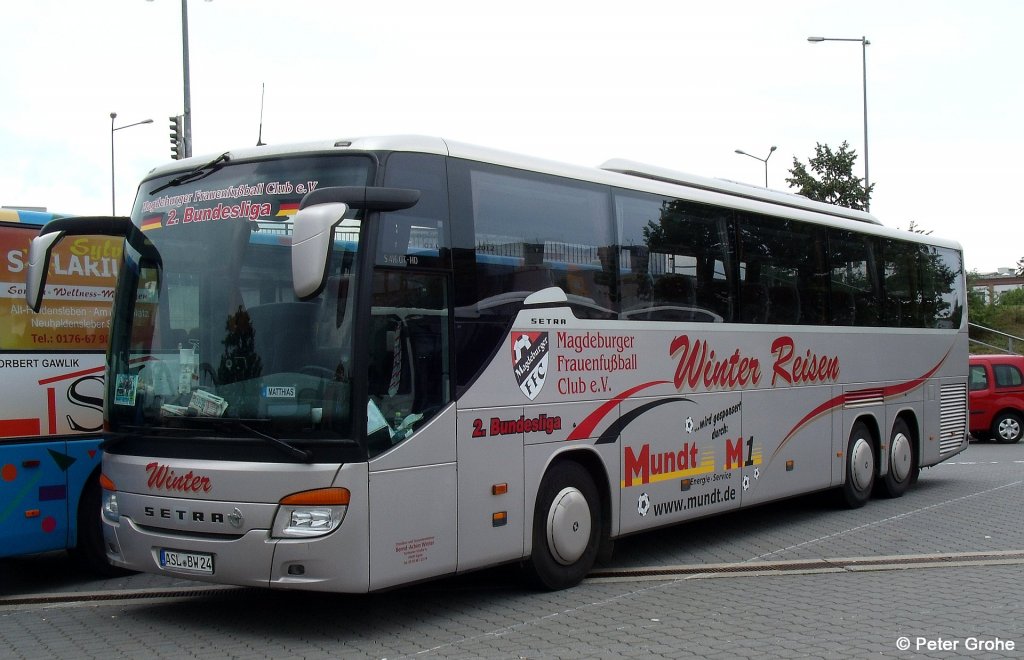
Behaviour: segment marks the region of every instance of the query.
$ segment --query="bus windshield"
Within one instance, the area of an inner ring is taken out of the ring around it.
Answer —
[[[299,301],[293,293],[290,259],[292,219],[304,194],[317,187],[367,185],[374,172],[369,157],[309,157],[222,164],[148,180],[141,186],[132,219],[142,231],[126,244],[122,284],[116,297],[106,407],[111,432],[155,436],[277,444],[286,447],[335,443],[352,437],[348,370],[352,354],[352,316],[360,219],[351,211],[336,229],[326,284],[317,298]]]

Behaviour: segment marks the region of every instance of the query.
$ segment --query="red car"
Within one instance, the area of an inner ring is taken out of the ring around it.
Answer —
[[[1000,443],[1017,443],[1024,434],[1024,355],[971,355],[969,359],[970,369],[969,389],[970,431],[977,439],[991,438]]]

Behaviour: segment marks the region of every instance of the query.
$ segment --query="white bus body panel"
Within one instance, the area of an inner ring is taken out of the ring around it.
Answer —
[[[274,586],[333,591],[365,592],[368,588],[367,464],[345,465],[339,472],[338,465],[166,459],[157,460],[105,453],[103,473],[116,484],[120,519],[116,524],[104,519],[104,531],[110,562],[138,570],[212,582],[264,587]],[[333,486],[349,488],[351,501],[342,526],[332,534],[308,539],[270,539],[272,526],[280,498],[300,490]],[[160,567],[159,554],[161,549],[214,555],[214,571],[212,575]],[[168,480],[177,477],[194,486],[185,493],[174,492],[150,478],[162,467]],[[303,564],[303,575],[287,575],[290,564]]]
[[[457,473],[455,459],[455,406],[450,406],[428,424],[403,443],[369,462],[369,523],[370,589],[375,590],[454,572],[456,568],[457,548]],[[346,523],[337,531],[347,535]]]

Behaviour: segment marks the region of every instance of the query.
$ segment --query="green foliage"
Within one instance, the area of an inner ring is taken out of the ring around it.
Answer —
[[[1018,288],[1003,293],[998,296],[997,305],[1002,306],[1019,306],[1024,305],[1024,288]]]
[[[810,199],[864,211],[868,207],[874,184],[865,189],[862,179],[854,176],[853,169],[857,156],[845,140],[840,146],[838,151],[834,151],[827,145],[817,143],[814,157],[809,158],[807,167],[794,157],[790,177],[786,179],[787,183],[800,194]]]
[[[985,295],[970,288],[979,281],[978,271],[970,271],[967,275],[968,297],[968,314],[970,323],[993,329],[1017,337],[1024,337],[1024,289],[1016,289],[998,295],[996,301],[990,304],[985,302]],[[1003,336],[981,330],[975,327],[969,327],[970,339],[981,341],[994,346],[1007,348],[1007,340]],[[981,353],[992,352],[992,349],[972,344],[971,351]],[[1020,350],[1019,343],[1016,350]]]

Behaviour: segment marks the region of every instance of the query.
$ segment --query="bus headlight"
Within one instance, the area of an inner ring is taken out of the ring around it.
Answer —
[[[116,492],[104,490],[102,493],[102,514],[105,519],[110,522],[115,523],[119,522],[119,512]]]
[[[99,477],[99,483],[101,490],[101,499],[102,505],[101,509],[103,518],[110,522],[115,523],[119,523],[119,511],[116,490],[116,486],[106,475],[101,473]]]
[[[273,526],[272,536],[278,538],[307,538],[325,535],[337,529],[343,521],[347,511],[350,494],[348,490],[343,488],[325,488],[295,493],[281,499]]]

